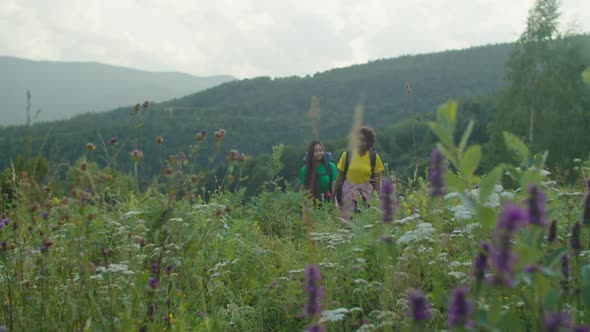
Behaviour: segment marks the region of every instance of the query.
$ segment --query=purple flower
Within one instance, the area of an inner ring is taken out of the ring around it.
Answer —
[[[556,240],[557,236],[557,220],[554,219],[550,224],[548,235],[547,239],[549,243],[553,243]]]
[[[491,263],[500,274],[496,279],[496,281],[500,281],[507,285],[511,285],[510,276],[512,273],[513,264],[516,259],[515,255],[511,250],[511,240],[513,235],[522,225],[525,220],[525,214],[520,206],[508,203],[505,206],[497,222],[496,235],[494,246],[489,255]]]
[[[536,273],[541,271],[540,267],[537,265],[530,265],[525,267],[524,267],[523,271],[526,273],[531,274]]]
[[[586,194],[584,201],[583,220],[584,225],[589,226],[590,226],[590,179],[587,183],[588,188],[588,192]]]
[[[408,298],[410,310],[410,314],[412,318],[413,318],[415,322],[420,322],[431,318],[431,314],[430,310],[431,308],[430,304],[426,298],[420,290],[415,290],[408,293]]]
[[[446,160],[443,154],[436,148],[432,150],[430,157],[429,181],[430,183],[430,196],[433,197],[440,196],[444,196],[447,192],[444,176],[447,170]]]
[[[39,215],[40,218],[45,220],[48,219],[49,215],[47,212],[41,212]]]
[[[109,140],[109,143],[108,141],[109,145],[117,145],[118,143],[118,137],[114,136]]]
[[[157,263],[153,263],[151,267],[152,273],[157,274],[159,271],[159,264]]]
[[[566,280],[567,279],[568,279],[570,274],[569,261],[569,256],[567,255],[563,255],[561,259],[561,265],[562,273]]]
[[[312,325],[305,331],[310,332],[324,332],[325,330],[325,328],[323,326],[319,325]]]
[[[7,328],[3,325],[0,325],[0,332],[7,332]]]
[[[587,325],[583,324],[578,326],[573,329],[573,332],[590,332],[590,327]]]
[[[579,251],[582,249],[582,245],[580,240],[581,230],[581,226],[580,222],[576,222],[572,227],[571,231],[570,246],[574,251]]]
[[[485,242],[481,242],[481,249],[474,259],[472,267],[472,273],[476,280],[482,280],[487,269],[488,265],[488,256],[490,251],[489,244]]]
[[[545,197],[545,193],[539,189],[535,184],[531,184],[528,189],[530,196],[527,201],[529,222],[535,225],[544,226],[546,225],[545,216],[545,206],[546,202]]]
[[[460,287],[456,287],[453,291],[452,297],[448,312],[448,325],[449,329],[457,327],[466,327],[469,323],[469,318],[471,314],[473,309],[471,304],[467,297],[468,289]]]
[[[322,294],[320,287],[319,282],[321,278],[321,273],[318,267],[312,264],[306,268],[306,279],[307,281],[305,289],[307,293],[307,302],[304,307],[304,315],[308,317],[312,317],[321,314],[320,302]]]
[[[172,274],[174,269],[174,265],[168,265],[165,269],[165,271],[167,275],[171,275]]]
[[[159,287],[159,282],[158,278],[154,277],[153,277],[149,279],[149,284],[152,289],[155,289]]]
[[[395,187],[394,182],[388,179],[383,184],[381,188],[380,195],[380,199],[383,211],[383,222],[387,223],[393,221],[393,217],[395,213],[396,207],[395,191]]]
[[[543,331],[550,332],[556,332],[560,331],[560,328],[567,328],[571,326],[570,323],[569,315],[565,313],[546,312],[544,318],[544,327]]]
[[[10,220],[9,218],[5,218],[1,220],[0,221],[0,229],[7,225],[9,225],[7,224],[11,221]]]
[[[520,206],[512,203],[507,203],[504,207],[501,215],[498,220],[497,225],[497,230],[502,230],[508,232],[510,236],[521,227],[526,219],[526,215]]]

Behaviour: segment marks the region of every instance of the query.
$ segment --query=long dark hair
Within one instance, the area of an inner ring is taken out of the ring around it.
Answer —
[[[307,151],[306,164],[305,185],[310,191],[314,197],[319,198],[321,193],[320,190],[319,181],[317,181],[317,174],[316,172],[317,166],[321,163],[327,164],[326,163],[325,153],[322,157],[322,160],[319,162],[315,162],[314,152],[316,145],[320,145],[325,152],[326,150],[323,144],[319,141],[312,141],[309,146]],[[329,172],[332,170],[328,167],[327,170]]]

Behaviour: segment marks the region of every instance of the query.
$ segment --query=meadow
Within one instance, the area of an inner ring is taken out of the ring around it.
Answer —
[[[281,149],[275,148],[266,184],[253,196],[246,196],[240,182],[246,174],[224,176],[213,191],[205,192],[191,160],[173,156],[162,161],[162,173],[146,182],[137,175],[144,153],[137,149],[117,155],[133,160],[133,169],[116,169],[116,161],[104,167],[90,160],[107,150],[88,143],[86,155],[68,171],[69,192],[35,179],[35,164],[27,171],[6,170],[2,189],[0,235],[0,330],[13,331],[435,331],[447,330],[514,331],[587,331],[590,306],[590,200],[587,196],[590,161],[576,160],[577,182],[567,184],[544,167],[547,154],[532,154],[521,140],[507,131],[502,135],[514,158],[500,163],[484,175],[477,172],[482,156],[482,146],[469,144],[473,121],[463,133],[457,133],[457,104],[451,101],[439,108],[430,127],[439,141],[433,150],[427,176],[403,179],[386,170],[382,192],[374,194],[370,205],[349,221],[340,219],[334,205],[315,208],[306,196],[277,178]],[[214,140],[219,144],[230,133],[220,130],[212,135],[198,131],[195,142]],[[236,151],[218,151],[227,155],[229,168],[238,169],[246,156]],[[158,144],[166,144],[164,137],[157,137]]]

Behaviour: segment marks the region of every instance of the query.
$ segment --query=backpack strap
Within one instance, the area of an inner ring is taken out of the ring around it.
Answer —
[[[349,166],[351,159],[351,155],[350,150],[346,150],[346,155],[345,164],[343,172],[343,179],[346,179],[347,174]]]
[[[375,175],[374,173],[376,162],[376,155],[377,157],[376,149],[374,148],[372,148],[370,152],[370,156],[371,172],[371,177],[372,179]]]

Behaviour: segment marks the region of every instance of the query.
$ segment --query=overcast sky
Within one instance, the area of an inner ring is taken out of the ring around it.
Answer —
[[[533,0],[270,0],[51,0],[0,0],[0,54],[40,60],[94,61],[156,71],[181,71],[196,75],[229,74],[241,78],[265,75],[274,76],[305,75],[380,58],[390,58],[405,54],[422,53],[516,40],[524,28],[529,8],[534,4]],[[590,0],[561,0],[562,24],[566,26],[575,21],[580,31],[590,32]]]

